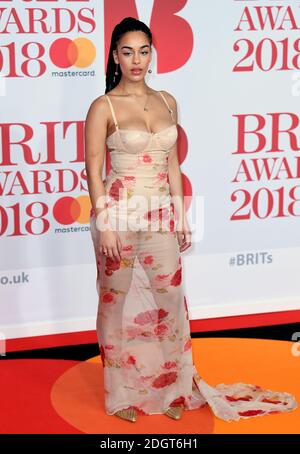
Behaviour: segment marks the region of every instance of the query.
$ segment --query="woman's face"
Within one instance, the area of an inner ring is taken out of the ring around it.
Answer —
[[[152,55],[148,38],[142,31],[135,31],[126,33],[120,40],[117,47],[117,53],[115,50],[114,53],[115,62],[120,64],[120,67],[122,72],[122,76],[127,78],[132,81],[137,81],[144,78],[150,64]]]

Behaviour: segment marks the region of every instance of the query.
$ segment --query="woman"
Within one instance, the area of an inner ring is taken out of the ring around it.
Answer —
[[[97,265],[97,289],[99,296],[97,332],[104,373],[105,413],[136,422],[137,414],[163,414],[179,420],[183,409],[194,409],[209,404],[217,416],[228,421],[276,411],[288,411],[297,406],[292,396],[286,393],[277,393],[241,383],[211,387],[200,377],[194,366],[187,305],[182,288],[182,266],[180,254],[191,246],[191,233],[185,213],[180,168],[177,156],[177,108],[175,99],[169,92],[152,90],[146,83],[145,76],[152,58],[152,34],[145,24],[133,18],[126,18],[113,30],[106,76],[106,94],[94,100],[89,109],[86,121],[86,167],[89,191],[92,204],[90,224]],[[101,179],[106,145],[109,150],[111,168],[105,181]]]

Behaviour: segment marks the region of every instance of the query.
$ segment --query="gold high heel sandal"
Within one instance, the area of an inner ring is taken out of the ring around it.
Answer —
[[[181,405],[179,406],[169,407],[165,414],[166,415],[176,420],[179,420],[182,416],[183,410],[183,406]]]
[[[132,408],[127,408],[129,409],[121,409],[113,414],[121,418],[129,421],[134,422],[137,420],[137,414],[136,410]]]

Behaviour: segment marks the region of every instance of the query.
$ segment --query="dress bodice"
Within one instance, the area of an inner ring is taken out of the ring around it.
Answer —
[[[107,137],[106,143],[110,152],[111,173],[114,178],[116,175],[123,176],[131,176],[149,178],[153,177],[158,178],[166,177],[168,168],[168,153],[176,142],[178,135],[177,126],[173,118],[173,113],[168,104],[162,92],[159,92],[163,99],[172,117],[172,124],[155,133],[149,131],[133,129],[123,129],[119,127],[113,106],[109,96],[105,95],[109,104],[114,122],[116,128],[114,132]]]
[[[153,151],[157,150],[166,151],[170,150],[175,143],[178,135],[176,124],[171,124],[171,125],[156,133],[140,130],[118,129],[106,138],[106,143],[110,151],[117,150],[129,153],[134,153],[134,154],[146,151]]]
[[[120,152],[126,152],[131,154],[142,153],[140,152],[160,151],[165,152],[171,149],[176,142],[178,135],[176,123],[174,122],[172,109],[170,108],[166,99],[162,92],[158,91],[164,101],[171,115],[172,120],[172,124],[156,133],[144,130],[130,129],[123,129],[119,127],[114,109],[111,101],[109,95],[105,95],[110,107],[116,130],[107,137],[106,141],[109,151],[116,150]]]

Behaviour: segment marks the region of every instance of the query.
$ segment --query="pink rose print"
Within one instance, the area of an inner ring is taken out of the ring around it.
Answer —
[[[146,383],[153,378],[153,375],[149,375],[151,376],[141,376],[140,378],[142,382]]]
[[[134,356],[129,354],[128,352],[123,352],[120,358],[120,366],[122,367],[129,368],[134,365],[135,367],[136,363],[136,360]]]
[[[180,397],[173,401],[170,405],[170,406],[174,406],[185,405],[185,400],[184,396],[180,396]]]
[[[168,331],[168,327],[165,323],[161,323],[156,327],[154,329],[154,333],[159,337],[165,336]]]
[[[181,284],[182,278],[182,268],[180,267],[175,273],[171,280],[171,285],[174,286],[179,286]]]
[[[263,401],[262,402],[270,403],[274,404],[278,404],[283,403],[282,401],[278,400],[274,400],[266,398],[265,398],[261,400]],[[286,405],[286,403],[283,404]]]
[[[185,344],[184,347],[184,351],[185,351],[189,350],[192,346],[192,342],[190,338]]]
[[[176,367],[177,367],[177,363],[174,361],[169,361],[165,362],[162,366],[162,368],[169,369]]]
[[[135,358],[131,355],[131,357],[130,355],[127,361],[128,364],[136,364],[136,362]]]
[[[154,184],[159,185],[163,183],[164,185],[168,182],[166,181],[167,179],[167,173],[165,172],[159,172],[156,177],[155,182],[154,180]]]
[[[171,384],[175,382],[177,378],[177,372],[167,372],[169,373],[164,373],[159,376],[153,381],[152,386],[155,388],[162,388]]]
[[[105,274],[109,276],[113,274],[113,272],[118,270],[120,267],[120,261],[114,260],[109,257],[106,257],[105,268]]]
[[[143,154],[142,157],[142,161],[143,163],[147,163],[147,164],[152,162],[152,159],[150,155],[148,154]]]
[[[252,416],[261,414],[266,413],[262,410],[248,410],[243,412],[239,412],[237,413],[241,416]]]
[[[144,325],[150,323],[158,323],[163,319],[169,314],[163,309],[155,309],[153,310],[144,312],[137,315],[134,319],[134,323],[135,323],[139,325]]]
[[[158,274],[160,275],[156,275],[155,279],[158,281],[163,281],[170,275],[168,274]]]
[[[130,245],[122,246],[122,256],[124,257],[133,255],[132,254],[133,250],[133,246],[132,244],[128,244]]]
[[[170,273],[168,274],[157,274],[152,280],[151,284],[152,288],[161,289],[165,289],[163,290],[167,291],[167,288],[170,284]]]
[[[248,401],[252,400],[252,396],[237,397],[233,396],[225,395],[227,396],[225,396],[227,400],[231,402],[242,401]]]
[[[112,184],[110,189],[109,192],[109,196],[113,199],[117,201],[119,201],[121,196],[120,193],[120,189],[124,188],[122,181],[120,179],[116,179]]]
[[[123,182],[124,186],[129,189],[133,188],[135,184],[136,178],[137,177],[131,176],[125,176]]]
[[[174,232],[175,224],[173,219],[171,219],[170,222],[169,227],[170,225],[170,232]]]
[[[167,177],[167,173],[165,172],[162,172],[158,173],[158,176],[159,180],[163,180]]]
[[[114,301],[114,295],[110,292],[106,292],[102,294],[102,302],[105,303],[113,303]]]
[[[143,331],[143,330],[140,326],[136,327],[130,326],[126,328],[127,339],[128,338],[134,338],[141,335]]]
[[[146,214],[145,212],[144,218],[150,221],[165,220],[169,218],[169,212],[167,208],[161,208],[163,207],[149,211]]]
[[[153,262],[153,256],[149,255],[145,257],[144,260],[144,264],[151,265]]]

